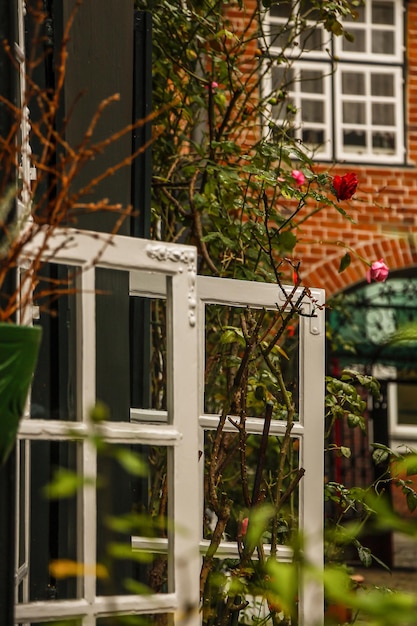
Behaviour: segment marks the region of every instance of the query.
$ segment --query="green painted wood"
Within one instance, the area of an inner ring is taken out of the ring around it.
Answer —
[[[11,324],[0,324],[0,464],[4,463],[14,446],[19,423],[23,414],[28,392],[36,364],[41,338],[41,330],[37,327],[22,326]]]

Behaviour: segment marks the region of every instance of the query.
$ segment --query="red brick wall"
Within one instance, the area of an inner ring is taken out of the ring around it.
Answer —
[[[355,200],[342,204],[357,223],[352,224],[339,215],[334,209],[328,208],[303,224],[298,232],[299,240],[293,255],[301,260],[301,274],[304,284],[325,289],[328,297],[364,280],[367,267],[360,261],[352,258],[351,266],[342,274],[338,273],[339,262],[345,251],[338,241],[353,248],[362,257],[371,262],[383,258],[392,271],[417,265],[417,85],[417,0],[410,0],[407,4],[406,24],[407,40],[406,58],[407,68],[405,91],[406,108],[405,133],[407,144],[407,164],[403,166],[375,165],[369,166],[345,164],[332,167],[332,174],[355,170],[360,180]],[[244,13],[238,9],[230,9],[230,18],[236,32],[242,31],[244,24]],[[253,0],[246,0],[246,16],[251,15],[257,3]],[[254,42],[245,61],[249,64]]]

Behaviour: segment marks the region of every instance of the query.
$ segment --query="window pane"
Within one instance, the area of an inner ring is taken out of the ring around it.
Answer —
[[[343,141],[344,147],[349,148],[366,148],[366,135],[364,131],[359,131],[343,131]]]
[[[273,66],[272,69],[272,86],[273,90],[287,89],[293,84],[294,80],[294,71],[290,69],[285,69],[281,67]]]
[[[29,600],[34,601],[73,599],[77,597],[77,587],[74,572],[70,573],[71,564],[76,564],[79,560],[77,552],[77,493],[73,491],[69,497],[62,497],[65,493],[65,480],[70,481],[69,475],[76,482],[77,470],[77,444],[68,442],[34,441],[30,443],[30,487],[31,499],[29,567],[28,575],[29,581]],[[49,498],[45,490],[48,485],[52,485],[49,489]]]
[[[291,31],[286,25],[276,24],[273,23],[269,25],[269,43],[271,46],[285,49],[289,44],[291,37]]]
[[[304,92],[309,93],[324,94],[324,86],[323,73],[320,71],[304,70],[300,70],[301,90]]]
[[[225,408],[237,416],[243,408],[248,416],[263,418],[265,411],[265,402],[272,401],[274,405],[274,419],[288,419],[282,390],[280,390],[278,377],[282,375],[287,392],[291,394],[296,413],[293,419],[298,419],[299,393],[298,379],[299,349],[299,335],[297,318],[291,313],[283,330],[281,315],[274,311],[261,311],[232,306],[206,305],[206,353],[205,390],[205,412],[219,415]],[[245,377],[238,379],[243,391],[237,394],[235,389],[236,379],[246,348],[244,336],[248,328],[255,328],[259,322],[258,337],[262,337],[262,345],[252,352]],[[264,360],[263,351],[268,349],[269,360]],[[238,399],[245,397],[244,405]],[[231,393],[236,396],[231,399]]]
[[[377,73],[371,73],[371,94],[375,96],[386,96],[390,97],[394,96],[394,78],[392,75],[383,73],[375,74]]]
[[[365,21],[365,6],[362,4],[359,6],[354,7],[355,14],[355,18],[350,17],[346,18],[346,21],[352,22],[354,18],[354,21],[356,23]],[[349,25],[349,32],[351,30]]]
[[[287,544],[298,527],[298,503],[299,491],[297,482],[292,480],[297,474],[299,466],[299,440],[293,437],[286,444],[284,436],[267,435],[265,441],[263,435],[250,434],[236,428],[236,432],[223,432],[215,467],[211,453],[216,436],[216,431],[205,431],[205,473],[207,477],[213,471],[212,480],[218,485],[230,504],[230,514],[223,532],[223,540],[233,542],[238,540],[241,531],[240,522],[250,515],[251,508],[260,502],[269,503],[278,508],[280,512],[277,528],[273,524],[278,520],[271,520],[271,526],[267,529],[272,535],[275,531],[278,545]],[[206,487],[205,493],[203,538],[210,539],[213,535],[218,519],[211,507],[210,494]],[[283,477],[279,475],[281,453],[285,458]],[[288,490],[288,496],[282,502],[281,499]],[[270,543],[270,533],[264,544]],[[282,487],[277,494],[277,485]],[[296,485],[293,490],[290,484]]]
[[[395,126],[395,108],[393,104],[385,103],[372,103],[372,121],[373,125],[378,125]]]
[[[270,16],[277,18],[289,18],[291,14],[292,10],[292,0],[287,0],[289,1],[284,1],[274,4],[270,7]]]
[[[248,568],[245,572],[244,584],[247,585],[248,592],[243,598],[239,595],[239,603],[245,600],[244,607],[239,612],[239,621],[230,620],[224,623],[242,626],[252,625],[267,626],[274,624],[285,626],[292,624],[299,624],[298,609],[298,600],[294,597],[292,609],[295,614],[290,620],[283,616],[278,598],[274,604],[275,594],[280,593],[279,588],[275,581],[266,576],[264,568],[258,566],[253,562],[248,564]],[[211,617],[210,621],[206,620],[204,624],[221,624],[215,617],[221,615],[220,611],[226,603],[225,597],[233,585],[229,584],[236,578],[236,573],[239,569],[239,559],[215,559],[212,570],[209,575],[208,580],[210,587],[210,603],[205,608]],[[275,611],[273,619],[271,611]]]
[[[394,2],[372,2],[372,24],[385,24],[394,25],[395,21]]]
[[[362,30],[351,28],[349,28],[349,32],[353,35],[354,39],[353,42],[349,42],[346,38],[342,40],[342,47],[343,51],[350,52],[365,52],[366,48],[366,41],[365,32]]]
[[[302,127],[302,141],[306,144],[310,146],[315,147],[323,146],[325,139],[324,130],[312,128],[308,128]]]
[[[349,95],[365,95],[365,77],[363,73],[355,72],[342,72],[342,93]]]
[[[315,27],[316,28],[306,29],[300,34],[300,45],[303,50],[321,50],[323,43],[323,30],[319,28]]]
[[[82,622],[81,618],[77,619],[70,619],[58,620],[48,621],[47,623],[43,622],[39,623],[40,622],[32,623],[29,625],[27,623],[23,624],[19,624],[19,626],[78,626],[82,626]]]
[[[303,121],[307,122],[324,123],[324,104],[322,101],[314,100],[306,100],[302,99],[301,104],[301,109],[302,117]]]
[[[394,54],[394,33],[391,31],[373,31],[372,36],[372,53],[390,55]]]
[[[97,493],[97,562],[105,564],[108,571],[108,578],[97,578],[97,593],[101,595],[124,594],[134,593],[134,587],[141,584],[156,592],[166,592],[168,541],[167,537],[168,477],[167,467],[168,463],[167,448],[160,446],[132,446],[111,444],[105,450],[105,454],[99,454],[97,467],[99,486]],[[165,548],[160,554],[153,547],[152,540],[156,540],[166,539]],[[146,543],[138,541],[134,538],[146,538]]]
[[[354,102],[345,102],[343,105],[343,122],[350,124],[359,124],[363,125],[366,121],[366,111],[364,103]]]
[[[172,616],[168,614],[159,613],[154,615],[150,614],[132,615],[127,616],[119,615],[115,615],[111,617],[101,617],[96,620],[96,625],[101,626],[171,626],[173,622]]]
[[[33,382],[32,391],[31,417],[37,419],[72,420],[78,419],[76,405],[76,370],[76,296],[65,292],[75,291],[75,277],[80,270],[76,267],[67,267],[54,264],[49,264],[42,269],[42,279],[37,286],[35,294],[35,303],[40,306],[40,319],[35,323],[42,327],[42,338],[38,360]],[[56,295],[60,290],[62,294],[58,299]]]
[[[396,137],[394,132],[388,132],[376,131],[372,133],[372,145],[376,152],[383,152],[387,154],[391,154],[396,152]]]

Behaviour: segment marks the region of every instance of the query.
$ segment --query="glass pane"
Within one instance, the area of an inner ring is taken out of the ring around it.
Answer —
[[[19,518],[18,539],[18,567],[23,566],[27,560],[28,556],[28,547],[26,544],[26,516],[29,513],[27,509],[29,503],[27,490],[30,486],[26,484],[25,476],[28,459],[27,451],[29,450],[26,441],[18,441],[17,443],[19,450],[18,458],[19,462],[19,477],[18,494],[19,498],[18,503]]]
[[[29,626],[82,626],[82,618],[76,618],[74,619],[54,620],[52,621],[48,620],[48,622],[41,622],[31,623]],[[28,626],[26,622],[25,624],[20,624],[17,626]]]
[[[397,385],[397,401],[398,413],[397,420],[399,425],[417,425],[417,388],[415,384],[399,383]]]
[[[359,148],[366,148],[366,135],[364,131],[357,131],[359,130],[352,131],[348,130],[343,132],[343,143],[346,148],[352,147]]]
[[[355,6],[354,9],[354,18],[350,17],[346,18],[346,21],[353,22],[353,18],[356,23],[358,22],[363,23],[361,22],[365,22],[366,17],[365,12],[365,8],[364,4],[360,4],[359,6]],[[350,24],[349,26],[349,32],[351,31]]]
[[[355,72],[342,72],[342,93],[348,95],[365,95],[365,76],[363,73]]]
[[[293,70],[275,66],[272,66],[272,86],[273,90],[283,90],[288,89],[293,84],[295,79]]]
[[[321,146],[324,144],[325,138],[324,130],[312,128],[308,128],[302,127],[302,141],[306,144],[313,146]]]
[[[30,443],[30,483],[31,500],[29,569],[29,601],[73,599],[77,597],[77,581],[75,571],[78,560],[77,549],[77,494],[74,490],[65,498],[65,480],[72,481],[74,485],[78,485],[76,460],[77,444],[68,442],[35,441]],[[44,490],[49,485],[47,492]]]
[[[289,18],[292,12],[292,0],[285,0],[278,3],[273,3],[269,10],[271,17],[278,18]]]
[[[354,39],[350,43],[345,37],[342,41],[342,47],[343,51],[348,52],[366,52],[366,34],[364,30],[360,29],[350,28],[349,26],[349,31],[352,35]]]
[[[389,74],[381,73],[377,74],[373,73],[371,75],[371,94],[375,96],[385,96],[390,97],[394,96],[394,76]]]
[[[300,34],[300,46],[302,50],[321,50],[323,46],[323,39],[322,35],[323,33],[322,29],[315,27],[316,28],[307,29],[303,30]]]
[[[382,151],[385,153],[395,153],[396,149],[396,137],[395,133],[391,132],[383,131],[374,131],[372,134],[372,145],[375,151]]]
[[[302,70],[300,71],[301,91],[307,93],[324,94],[324,80],[322,71]]]
[[[354,102],[343,102],[343,122],[351,124],[365,124],[366,118],[366,109],[364,103]]]
[[[42,279],[37,287],[35,295],[35,302],[40,308],[40,319],[35,322],[42,328],[42,340],[32,387],[31,417],[37,419],[74,420],[78,418],[76,408],[76,296],[67,292],[75,290],[75,277],[79,269],[53,264],[49,264],[42,269]],[[57,292],[63,293],[57,298]]]
[[[130,317],[131,339],[130,343],[131,373],[131,406],[137,408],[165,411],[167,407],[166,399],[167,393],[166,383],[167,379],[166,365],[167,361],[167,335],[166,300],[137,297],[131,297]]]
[[[106,447],[98,458],[98,470],[99,488],[97,492],[98,501],[97,532],[97,562],[105,567],[106,577],[98,578],[97,593],[101,595],[144,593],[145,589],[166,593],[168,538],[163,545],[162,553],[158,553],[162,546],[152,541],[167,537],[168,478],[167,473],[167,449],[163,447],[112,445]]]
[[[314,100],[309,100],[301,99],[301,109],[303,122],[324,123],[324,104],[322,101]]]
[[[394,104],[384,103],[372,103],[372,125],[389,126],[395,126],[395,108]]]
[[[151,615],[145,614],[143,615],[133,615],[127,616],[117,615],[110,617],[106,617],[98,618],[96,621],[97,626],[167,626],[173,624],[172,617],[168,614],[159,614]]]
[[[391,55],[395,53],[394,34],[392,31],[373,31],[372,36],[372,53],[379,54]]]
[[[106,404],[109,410],[110,419],[116,421],[129,421],[130,415],[130,372],[129,359],[130,351],[129,318],[130,309],[129,294],[129,272],[98,268],[96,272],[96,380],[97,398]]]
[[[295,626],[299,624],[298,605],[297,597],[291,598],[292,617],[283,614],[281,597],[285,595],[285,602],[288,602],[289,595],[286,587],[282,594],[280,581],[273,580],[270,576],[265,574],[265,569],[255,561],[249,562],[245,568],[245,576],[241,576],[239,582],[240,593],[233,590],[231,583],[236,577],[239,565],[238,560],[228,559],[216,559],[208,578],[208,585],[210,585],[210,604],[203,607],[203,626],[217,626],[221,623],[235,626]],[[281,576],[286,576],[287,564],[283,564]],[[224,622],[218,622],[219,614],[223,616]],[[241,609],[237,611],[235,605],[241,605]],[[292,568],[292,565],[288,564],[288,568]]]
[[[394,25],[395,19],[394,2],[378,2],[374,1],[372,4],[372,24],[381,24]]]
[[[265,414],[266,402],[272,402],[274,407],[274,419],[287,419],[286,395],[290,397],[295,409],[294,419],[298,419],[299,389],[298,363],[299,343],[298,321],[294,313],[282,313],[237,307],[216,305],[206,305],[206,334],[205,411],[214,414],[220,414],[224,411],[238,416],[243,409],[249,416],[262,418]],[[246,340],[247,333],[256,333],[250,353]],[[280,377],[283,378],[284,388],[281,387]]]
[[[286,439],[282,436],[273,436],[267,432],[263,435],[248,434],[244,428],[236,428],[236,432],[225,432],[220,436],[214,431],[205,431],[205,472],[206,478],[203,537],[210,540],[219,521],[216,512],[216,506],[211,497],[210,485],[214,484],[219,496],[226,497],[230,507],[230,513],[222,530],[222,539],[231,542],[240,541],[244,543],[246,529],[242,522],[245,518],[250,520],[250,510],[259,503],[270,503],[279,511],[279,515],[271,519],[265,532],[264,543],[269,544],[273,536],[277,545],[287,544],[298,527],[298,502],[299,440],[295,438]]]
[[[290,41],[292,37],[292,33],[290,29],[285,25],[271,23],[268,27],[269,35],[268,33],[270,46],[276,47],[284,49],[288,46]]]

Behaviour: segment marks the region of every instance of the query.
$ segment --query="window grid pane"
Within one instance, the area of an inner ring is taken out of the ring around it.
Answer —
[[[298,45],[291,68],[273,68],[271,83],[274,89],[280,89],[287,96],[270,109],[272,119],[279,124],[286,122],[286,132],[310,147],[314,156],[319,159],[353,160],[359,162],[382,163],[387,161],[401,163],[404,159],[403,82],[404,44],[403,21],[403,3],[396,0],[371,0],[357,9],[356,19],[346,19],[346,28],[355,36],[352,44],[344,38],[334,37],[334,51],[339,63],[335,66],[326,51],[326,62],[314,63],[314,71],[307,61],[312,53],[318,59],[317,53]],[[274,5],[267,17],[267,24],[282,28],[291,14],[288,2]],[[373,63],[373,67],[362,65],[364,55]],[[307,9],[306,3],[302,3],[302,11]],[[296,23],[296,16],[292,15],[291,20]]]
[[[361,9],[356,20],[346,20],[346,28],[353,36],[354,40],[350,42],[345,38],[335,38],[335,48],[337,56],[342,60],[359,59],[365,53],[375,61],[386,62],[388,57],[393,61],[402,62],[403,28],[402,3],[394,0],[366,2]]]
[[[354,66],[344,64],[343,68],[336,78],[336,93],[340,93],[337,104],[336,114],[339,121],[335,126],[339,127],[337,139],[340,143],[337,157],[342,159],[354,155],[364,160],[376,161],[394,157],[400,160],[401,156],[402,118],[401,110],[398,106],[398,99],[393,95],[400,92],[399,88],[401,84],[399,71],[395,69],[390,70],[382,69],[377,73],[374,67],[369,67],[354,68]]]
[[[271,115],[276,123],[281,124],[288,121],[288,108],[291,107],[292,116],[291,123],[291,129],[295,138],[304,142],[314,153],[322,158],[330,158],[331,114],[330,110],[331,94],[331,86],[330,67],[324,64],[297,62],[289,69],[274,67],[271,72],[271,82],[274,93],[280,91],[286,94],[285,100],[278,105],[271,107]]]

